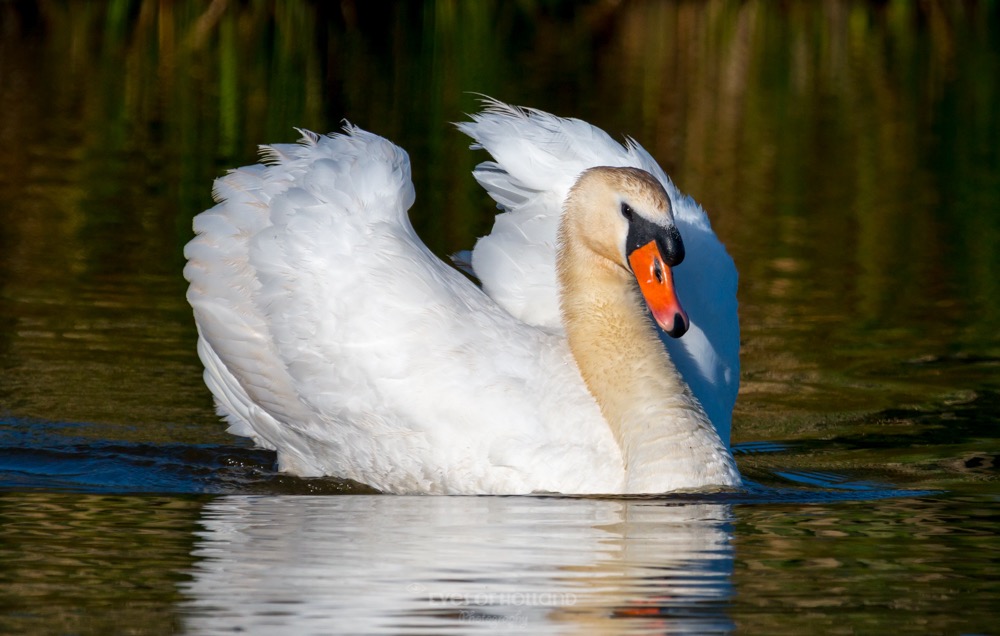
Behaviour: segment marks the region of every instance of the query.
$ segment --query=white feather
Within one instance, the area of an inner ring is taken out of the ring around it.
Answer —
[[[621,450],[581,378],[559,324],[554,276],[554,236],[562,200],[578,173],[589,165],[649,165],[666,185],[669,181],[641,149],[621,146],[587,123],[496,105],[461,128],[492,153],[498,163],[479,166],[475,176],[508,211],[498,216],[494,233],[478,242],[472,261],[487,293],[430,253],[414,232],[405,213],[415,199],[407,154],[385,139],[349,125],[342,134],[321,137],[304,130],[300,144],[264,147],[264,164],[234,170],[215,183],[216,206],[195,218],[196,237],[185,248],[188,299],[194,309],[206,382],[232,431],[278,453],[279,469],[305,476],[334,475],[398,493],[620,492],[626,479]],[[722,280],[732,298],[719,303],[720,324],[735,314],[734,281],[726,279],[732,266],[697,206],[668,186],[691,262],[719,260],[721,264],[703,277],[713,285]],[[688,367],[706,366],[710,378],[739,368],[726,358],[702,359],[703,345]],[[717,325],[685,298],[693,322],[704,332]],[[678,475],[666,484],[698,485],[699,475]],[[693,254],[698,244],[717,251],[703,257]],[[701,228],[702,238],[690,237],[684,228]],[[717,402],[731,410],[732,401],[724,394]],[[681,290],[696,283],[691,273]]]
[[[497,216],[492,232],[478,241],[471,255],[472,268],[488,294],[513,315],[531,324],[561,330],[555,269],[555,240],[563,202],[579,174],[594,166],[633,167],[647,170],[661,182],[671,200],[675,222],[686,247],[685,261],[673,269],[678,296],[693,326],[680,340],[660,334],[674,362],[725,442],[729,443],[732,413],[738,393],[740,336],[737,309],[737,272],[733,261],[713,231],[706,213],[692,198],[680,192],[647,151],[631,138],[625,145],[617,143],[603,131],[583,121],[557,117],[539,110],[516,108],[490,99],[485,110],[457,127],[476,141],[472,147],[486,149],[494,159],[476,167],[473,175],[505,211]]]

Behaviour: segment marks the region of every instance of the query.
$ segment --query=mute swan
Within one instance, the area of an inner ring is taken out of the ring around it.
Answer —
[[[533,493],[650,493],[741,485],[740,477],[726,442],[739,371],[734,267],[696,203],[680,194],[651,157],[633,140],[624,147],[590,124],[490,101],[485,110],[458,127],[494,156],[473,174],[503,209],[491,234],[478,242],[471,258],[483,290],[429,252],[411,227],[406,212],[415,199],[407,153],[383,138],[347,124],[343,133],[323,137],[304,131],[301,143],[264,147],[264,163],[234,170],[214,183],[217,205],[194,218],[195,238],[185,247],[188,299],[194,310],[205,379],[232,431],[276,452],[280,470],[302,476],[333,475],[394,493],[500,494]],[[664,344],[649,313],[666,333],[685,337]]]

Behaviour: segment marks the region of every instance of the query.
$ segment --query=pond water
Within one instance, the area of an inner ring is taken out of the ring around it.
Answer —
[[[0,504],[0,633],[295,633],[995,633],[1000,598],[1000,249],[1000,4],[993,2],[604,2],[242,3],[108,1],[0,4]],[[492,207],[468,173],[482,159],[450,125],[478,107],[476,92],[582,119],[641,142],[707,211],[739,267],[743,371],[732,441],[748,488],[736,494],[647,498],[486,497],[390,497],[330,479],[300,480],[275,473],[272,456],[224,433],[203,383],[181,269],[192,216],[211,204],[211,181],[227,168],[254,162],[256,143],[294,141],[294,126],[333,131],[344,118],[388,137],[410,151],[418,197],[410,216],[430,247],[441,256],[468,247],[491,226]]]

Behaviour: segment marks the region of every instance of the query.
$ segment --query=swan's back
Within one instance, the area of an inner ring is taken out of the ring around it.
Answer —
[[[196,237],[186,246],[188,294],[199,330],[198,352],[206,368],[205,379],[232,431],[278,451],[279,468],[305,476],[338,474],[392,492],[610,492],[619,488],[624,474],[619,451],[592,398],[584,387],[563,339],[514,319],[454,269],[433,256],[415,234],[405,213],[414,200],[408,156],[383,138],[349,126],[345,134],[326,137],[305,133],[301,144],[265,147],[265,164],[240,168],[215,182],[216,206],[195,218]]]
[[[648,171],[662,183],[672,203],[674,219],[686,246],[685,261],[673,269],[678,296],[690,319],[692,327],[680,340],[661,333],[661,337],[679,371],[703,406],[725,443],[729,443],[732,413],[739,386],[739,330],[736,293],[737,279],[736,266],[714,233],[705,212],[692,198],[680,192],[652,157],[633,139],[623,146],[601,130],[581,120],[557,117],[535,109],[521,109],[490,100],[485,110],[457,127],[476,141],[472,148],[485,148],[495,160],[479,163],[473,175],[505,212],[498,214],[492,232],[478,241],[471,255],[471,264],[485,291],[511,314],[531,324],[557,331],[562,329],[555,269],[556,237],[563,200],[581,172],[595,166],[634,167]]]

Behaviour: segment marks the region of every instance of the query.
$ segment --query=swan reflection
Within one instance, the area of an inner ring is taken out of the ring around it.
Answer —
[[[469,633],[483,630],[540,633],[667,633],[732,631],[726,608],[730,598],[733,551],[730,540],[731,509],[723,504],[682,504],[664,501],[551,498],[337,496],[227,496],[206,504],[194,552],[197,562],[184,589],[183,614],[187,633],[275,633],[276,628],[297,633]]]

